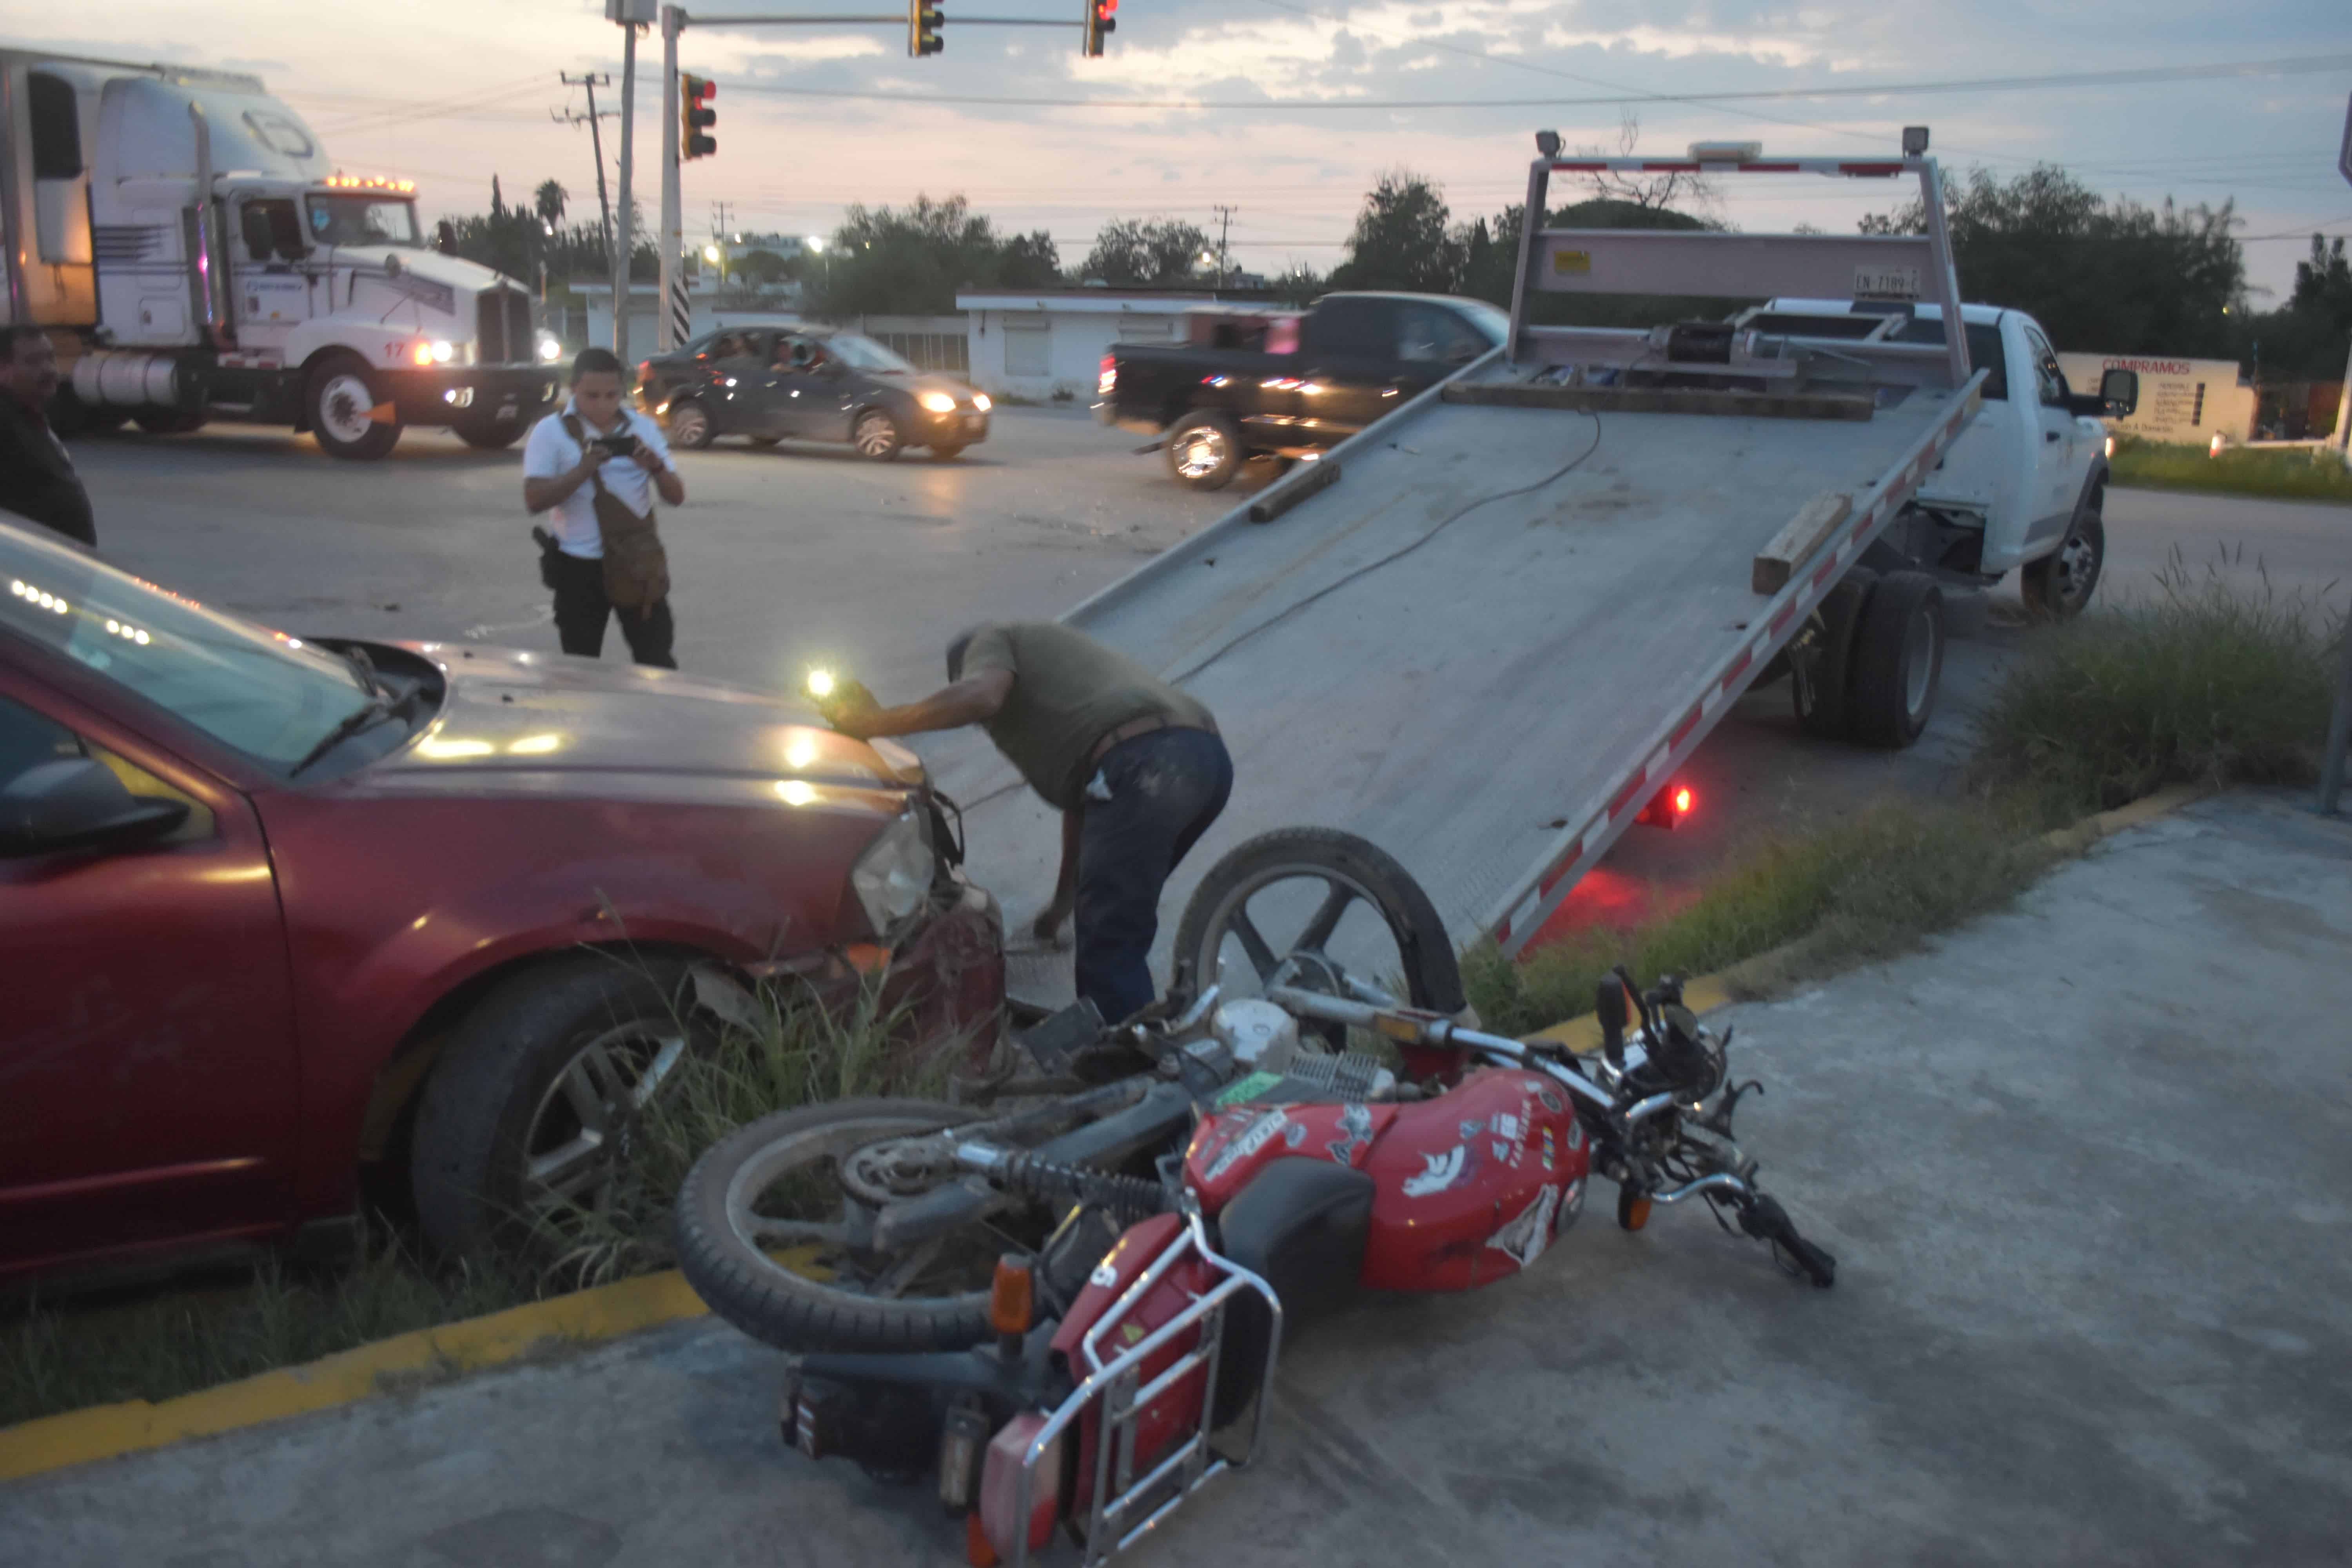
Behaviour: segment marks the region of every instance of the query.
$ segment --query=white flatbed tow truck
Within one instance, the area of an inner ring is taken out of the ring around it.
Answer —
[[[1539,230],[1523,234],[1508,342],[1063,616],[1182,684],[1216,713],[1237,772],[1229,808],[1169,886],[1160,950],[1192,885],[1228,847],[1273,827],[1318,824],[1360,833],[1391,852],[1423,886],[1457,943],[1486,934],[1514,953],[1662,790],[1751,681],[1787,668],[1807,727],[1884,745],[1909,744],[1931,714],[1942,658],[1942,586],[1989,582],[1988,561],[2017,565],[2039,515],[1919,498],[1964,435],[1982,466],[2033,471],[2057,437],[1986,419],[1988,371],[1969,362],[1982,333],[1935,330],[1962,312],[1931,159],[1764,158],[1753,146],[1694,148],[1690,160],[1561,159],[1549,134],[1530,171],[1527,211],[1541,214],[1552,174],[1606,169],[1916,179],[1932,226],[1919,237]],[[1047,891],[1058,844],[1053,816],[974,735],[935,758],[940,784],[966,803],[974,876],[1034,908]],[[1553,291],[1776,300],[1726,321],[1630,331],[1534,325],[1534,301]],[[2067,426],[2105,405],[2068,393]],[[2127,375],[2101,389],[2109,405],[2135,396]]]

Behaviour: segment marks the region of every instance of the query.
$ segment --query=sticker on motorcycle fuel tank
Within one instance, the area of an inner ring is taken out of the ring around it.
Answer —
[[[1443,1154],[1423,1154],[1426,1168],[1422,1173],[1407,1178],[1402,1184],[1402,1193],[1409,1197],[1425,1197],[1447,1189],[1464,1175],[1470,1163],[1469,1151],[1465,1146],[1458,1145]]]
[[[1245,1101],[1273,1088],[1280,1082],[1279,1075],[1261,1071],[1252,1073],[1230,1086],[1217,1096],[1215,1103],[1221,1109]]]
[[[1300,1122],[1292,1122],[1284,1133],[1284,1141],[1288,1148],[1297,1149],[1303,1143],[1307,1134],[1307,1130],[1305,1124]]]
[[[1107,1259],[1096,1267],[1089,1277],[1089,1284],[1108,1289],[1115,1287],[1118,1278],[1118,1269]]]
[[[1338,1137],[1326,1145],[1327,1152],[1337,1163],[1345,1166],[1352,1165],[1357,1150],[1369,1145],[1371,1140],[1371,1127],[1369,1107],[1361,1103],[1350,1103],[1343,1107],[1337,1124]]]
[[[1538,1081],[1535,1087],[1536,1095],[1546,1110],[1554,1114],[1562,1113],[1566,1108],[1563,1099],[1549,1085]]]
[[[1289,1124],[1286,1111],[1278,1108],[1265,1113],[1228,1144],[1207,1171],[1204,1181],[1213,1184],[1236,1164],[1258,1152]]]
[[[1523,1270],[1538,1258],[1551,1239],[1551,1222],[1560,1199],[1559,1189],[1546,1185],[1520,1213],[1488,1238],[1487,1247],[1503,1251]]]

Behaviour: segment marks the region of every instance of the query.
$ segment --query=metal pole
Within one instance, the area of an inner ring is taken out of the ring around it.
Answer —
[[[614,224],[615,240],[612,268],[612,336],[614,352],[626,366],[630,354],[627,340],[630,268],[634,245],[632,224],[633,203],[634,111],[636,24],[625,22],[625,67],[623,75],[618,207]]]
[[[2344,385],[2340,394],[2335,430],[2332,444],[2347,467],[2352,467],[2352,350],[2348,350]]]
[[[593,153],[596,163],[598,195],[602,217],[601,235],[606,249],[609,268],[614,246],[613,211],[601,150],[601,132],[593,92],[601,79],[592,74],[583,79],[587,90]]]
[[[672,307],[673,291],[679,279],[680,258],[683,240],[679,154],[679,87],[677,67],[677,43],[685,15],[680,6],[665,5],[660,16],[664,48],[662,106],[662,214],[660,223],[660,300],[656,312],[656,351],[667,353],[677,346]]]
[[[2323,762],[2317,808],[2322,815],[2335,815],[2338,808],[2346,768],[2347,742],[2352,742],[2352,612],[2348,612],[2340,631],[2341,653],[2339,677]]]

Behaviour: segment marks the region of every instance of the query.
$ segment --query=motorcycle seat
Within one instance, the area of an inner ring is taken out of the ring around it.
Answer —
[[[1286,1341],[1304,1324],[1343,1305],[1357,1294],[1376,1188],[1370,1173],[1322,1159],[1289,1156],[1271,1163],[1223,1208],[1218,1218],[1221,1250],[1227,1258],[1265,1279],[1283,1306]],[[1263,1363],[1270,1320],[1259,1298],[1247,1292],[1236,1298],[1228,1322],[1213,1425],[1223,1426],[1245,1409]]]

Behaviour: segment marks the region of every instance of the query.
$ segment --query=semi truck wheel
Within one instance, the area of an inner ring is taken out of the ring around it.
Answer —
[[[1851,671],[1856,628],[1878,579],[1874,570],[1856,566],[1831,588],[1786,649],[1793,713],[1805,731],[1821,739],[1843,740],[1850,737]]]
[[[2082,612],[2098,584],[2104,563],[2103,484],[2095,487],[2082,502],[2056,552],[2024,566],[2021,573],[2021,591],[2029,609],[2049,619],[2067,619]]]
[[[522,433],[523,422],[517,418],[502,421],[492,419],[474,419],[454,424],[451,428],[467,446],[483,450],[500,450],[511,446]]]
[[[1197,411],[1184,416],[1171,428],[1164,445],[1171,475],[1180,483],[1196,490],[1213,491],[1229,484],[1247,458],[1239,429],[1229,417],[1218,413]]]
[[[341,354],[321,362],[311,372],[305,390],[310,425],[314,437],[328,454],[345,460],[377,460],[389,454],[398,441],[402,428],[396,418],[378,419],[373,412],[385,404],[388,396],[373,372],[355,355]]]
[[[1907,747],[1917,740],[1932,716],[1943,663],[1945,635],[1942,593],[1935,581],[1925,574],[1902,570],[1884,576],[1872,592],[1855,635],[1851,703],[1854,739],[1864,744],[1893,750]]]

